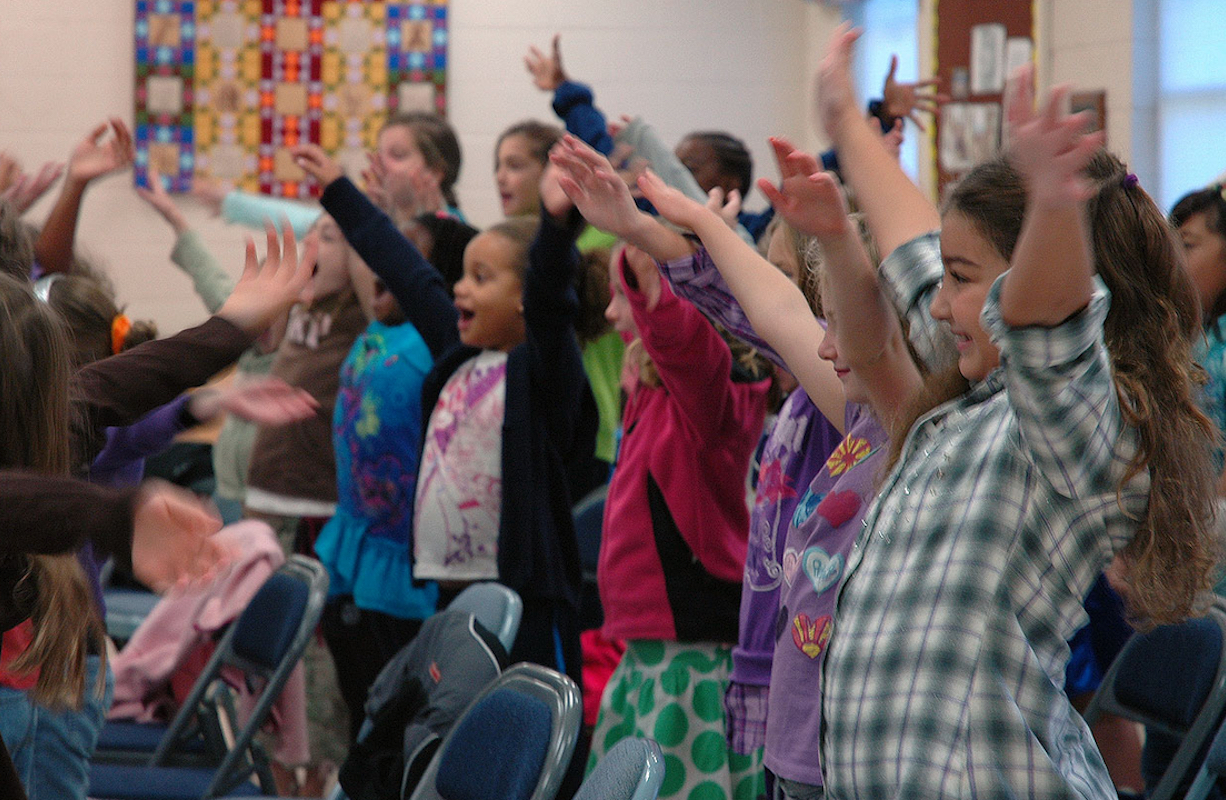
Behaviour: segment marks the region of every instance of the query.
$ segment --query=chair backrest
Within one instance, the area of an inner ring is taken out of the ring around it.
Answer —
[[[1185,800],[1205,800],[1219,779],[1226,775],[1226,722],[1219,727],[1207,752],[1206,757],[1188,791],[1185,796]]]
[[[582,701],[580,691],[570,678],[543,666],[523,663],[511,667],[477,696],[445,738],[420,781],[408,796],[408,787],[402,787],[402,796],[417,800],[553,800],[570,762],[582,721]]]
[[[493,582],[474,583],[467,587],[448,604],[448,609],[465,611],[473,615],[480,624],[494,635],[509,654],[515,641],[522,615],[523,603],[518,593],[506,586]]]
[[[1149,728],[1179,738],[1181,742],[1160,781],[1146,796],[1152,800],[1168,800],[1189,775],[1197,756],[1216,729],[1226,705],[1226,608],[1221,600],[1216,600],[1207,615],[1134,635],[1115,659],[1085,713],[1086,721],[1092,725],[1102,713],[1110,713],[1145,724]]]
[[[154,766],[165,763],[180,735],[189,729],[211,685],[220,680],[223,667],[235,667],[242,671],[249,686],[259,686],[259,692],[247,721],[235,735],[234,742],[216,771],[207,796],[217,796],[246,781],[255,770],[263,755],[252,752],[255,734],[267,719],[290,674],[302,656],[322,613],[328,584],[327,573],[317,560],[295,554],[265,581],[244,610],[228,629],[176,715],[151,761]]]
[[[665,773],[662,751],[657,743],[650,739],[626,738],[607,752],[584,781],[573,800],[657,800]]]

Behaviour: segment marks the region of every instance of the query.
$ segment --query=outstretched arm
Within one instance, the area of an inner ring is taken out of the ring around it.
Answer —
[[[1084,207],[1091,191],[1081,172],[1104,141],[1101,133],[1084,134],[1088,121],[1084,114],[1068,115],[1060,111],[1069,91],[1066,85],[1053,90],[1041,114],[1036,115],[1033,109],[1033,68],[1021,68],[1012,79],[1018,87],[1007,110],[1011,133],[1010,161],[1024,178],[1028,189],[1024,221],[1000,295],[1001,320],[1012,326],[1056,326],[1088,304],[1093,291],[1093,266]]]
[[[570,80],[563,69],[560,48],[560,34],[552,38],[551,53],[547,55],[533,45],[525,57],[525,64],[537,89],[554,93],[553,110],[564,123],[567,130],[603,154],[610,155],[614,146],[613,138],[608,131],[605,115],[594,105],[594,99],[590,87]]]
[[[898,316],[884,290],[853,223],[849,219],[846,204],[833,174],[819,170],[815,157],[792,149],[784,140],[772,140],[783,178],[778,188],[762,180],[761,189],[780,213],[799,230],[816,237],[822,246],[824,276],[823,305],[828,311],[828,323],[836,328],[839,354],[867,388],[871,403],[881,419],[888,419],[922,388],[921,373],[909,352]]]
[[[645,195],[670,222],[694,231],[700,238],[757,332],[781,356],[823,415],[838,427],[845,418],[842,386],[831,364],[818,357],[818,345],[825,333],[798,286],[737,236],[717,213],[665,185],[649,171],[638,182]]]
[[[860,33],[845,22],[836,32],[819,68],[817,109],[820,121],[836,147],[841,173],[854,192],[857,203],[864,213],[883,260],[899,245],[940,227],[940,217],[937,210],[911,181],[885,147],[881,136],[857,108],[851,77],[852,48]]]
[[[320,202],[341,228],[348,242],[394,295],[407,317],[421,335],[435,358],[458,341],[457,313],[440,274],[396,227],[388,216],[380,210],[345,177],[338,164],[316,145],[299,145],[292,150],[297,163],[325,187]]]
[[[560,171],[558,178],[560,186],[589,224],[624,239],[660,262],[688,255],[692,249],[681,235],[664,227],[655,219],[637,208],[628,188],[605,157],[573,136],[567,134],[551,154],[551,161]]]
[[[43,226],[35,245],[35,257],[44,272],[67,272],[72,266],[76,230],[82,201],[87,188],[95,180],[127,168],[134,159],[133,137],[126,125],[116,117],[95,127],[74,149],[70,157],[67,176],[58,199]]]
[[[216,312],[222,305],[235,286],[234,279],[221,268],[198,234],[190,225],[179,207],[166,191],[156,166],[150,163],[148,167],[148,187],[136,187],[137,194],[163,218],[175,233],[176,238],[170,259],[192,278],[195,290],[211,313]]]

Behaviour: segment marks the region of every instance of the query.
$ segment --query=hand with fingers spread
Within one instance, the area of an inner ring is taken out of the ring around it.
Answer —
[[[308,143],[294,146],[290,151],[295,163],[315,179],[321,187],[326,187],[344,175],[343,170],[337,161],[330,156],[320,146]]]
[[[374,205],[387,213],[391,208],[391,197],[386,184],[387,169],[380,154],[376,151],[367,153],[368,165],[361,173],[364,184],[364,191]]]
[[[46,162],[35,175],[26,174],[17,167],[16,181],[0,194],[0,202],[8,202],[20,213],[24,213],[51,187],[64,171],[64,164],[59,162]]]
[[[605,157],[578,139],[568,134],[551,150],[550,161],[558,170],[557,180],[561,188],[587,221],[595,227],[624,238],[640,223],[642,214],[636,206],[629,189]]]
[[[713,216],[722,222],[726,222],[718,211],[691,198],[679,190],[666,184],[662,179],[651,170],[647,170],[639,179],[639,187],[661,216],[675,225],[694,231],[704,219]]]
[[[433,214],[446,209],[446,202],[441,189],[439,172],[433,170],[418,170],[408,176],[409,188],[412,194],[413,201],[412,218],[425,214]]]
[[[925,130],[925,126],[918,112],[935,114],[941,104],[949,101],[950,97],[935,90],[941,82],[936,78],[910,83],[901,83],[896,80],[898,61],[897,55],[893,55],[883,88],[883,97],[884,113],[891,119],[908,119],[915,123],[921,130]]]
[[[821,237],[841,236],[848,229],[847,208],[837,183],[831,175],[823,172],[813,156],[797,149],[784,138],[770,138],[782,179],[777,187],[766,179],[760,179],[758,183],[760,189],[778,213],[797,230],[805,234]]]
[[[819,65],[817,76],[817,111],[821,125],[831,139],[837,140],[837,128],[847,119],[861,120],[861,113],[857,104],[851,68],[853,47],[861,34],[860,30],[852,27],[850,23],[844,22],[837,28]]]
[[[534,85],[542,91],[553,92],[563,83],[567,81],[567,77],[563,69],[560,48],[560,34],[555,34],[552,40],[551,54],[547,56],[535,46],[531,46],[524,60],[528,71],[532,76]]]
[[[68,166],[68,181],[82,187],[94,180],[130,167],[135,157],[135,152],[132,134],[124,122],[116,117],[94,128],[72,151]]]
[[[1040,113],[1034,110],[1033,66],[1024,66],[1015,71],[1010,80],[1013,85],[1006,114],[1010,132],[1009,160],[1027,182],[1028,204],[1052,207],[1077,206],[1091,195],[1091,187],[1084,175],[1084,169],[1093,155],[1104,144],[1103,132],[1085,133],[1090,121],[1087,113],[1069,115],[1065,110],[1070,89],[1067,85],[1054,88]]]
[[[163,183],[162,177],[151,160],[147,170],[148,187],[136,187],[137,194],[166,220],[174,230],[177,236],[189,228],[186,218],[177,205],[167,192]]]
[[[270,222],[266,223],[267,253],[262,265],[257,258],[254,240],[248,236],[246,246],[246,262],[242,276],[229,297],[216,314],[256,337],[298,301],[307,301],[307,289],[314,269],[318,246],[317,237],[309,237],[300,259],[292,228],[286,219],[281,220],[283,235],[279,238],[276,229]]]
[[[213,419],[223,412],[261,425],[278,426],[308,418],[317,414],[319,403],[311,394],[300,388],[291,386],[281,379],[271,376],[261,376],[221,390],[203,389],[192,394],[189,404],[191,416],[203,423]]]
[[[725,197],[723,187],[716,186],[709,191],[706,207],[718,215],[731,229],[736,230],[741,209],[741,196],[739,190],[733,189]]]
[[[227,561],[230,554],[212,537],[221,527],[220,521],[205,504],[192,493],[161,481],[147,481],[142,487],[135,501],[131,557],[134,574],[143,583],[159,593],[201,582],[207,582]]]

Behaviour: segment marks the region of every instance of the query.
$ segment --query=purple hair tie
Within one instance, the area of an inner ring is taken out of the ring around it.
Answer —
[[[1139,179],[1134,173],[1128,173],[1123,180],[1123,186],[1126,188],[1132,188],[1138,185]]]

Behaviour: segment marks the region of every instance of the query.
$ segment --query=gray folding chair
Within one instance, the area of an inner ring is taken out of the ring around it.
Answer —
[[[665,771],[662,752],[655,740],[647,739],[629,738],[623,740],[608,751],[584,781],[573,800],[656,800],[662,785]]]
[[[402,786],[401,797],[417,800],[553,800],[569,764],[582,722],[582,699],[579,689],[569,677],[536,664],[522,663],[510,668],[478,695],[449,732],[416,787]]]
[[[448,609],[463,610],[473,615],[479,623],[496,636],[508,653],[512,650],[522,616],[523,603],[518,593],[507,587],[494,582],[474,583],[467,587],[448,605]]]

